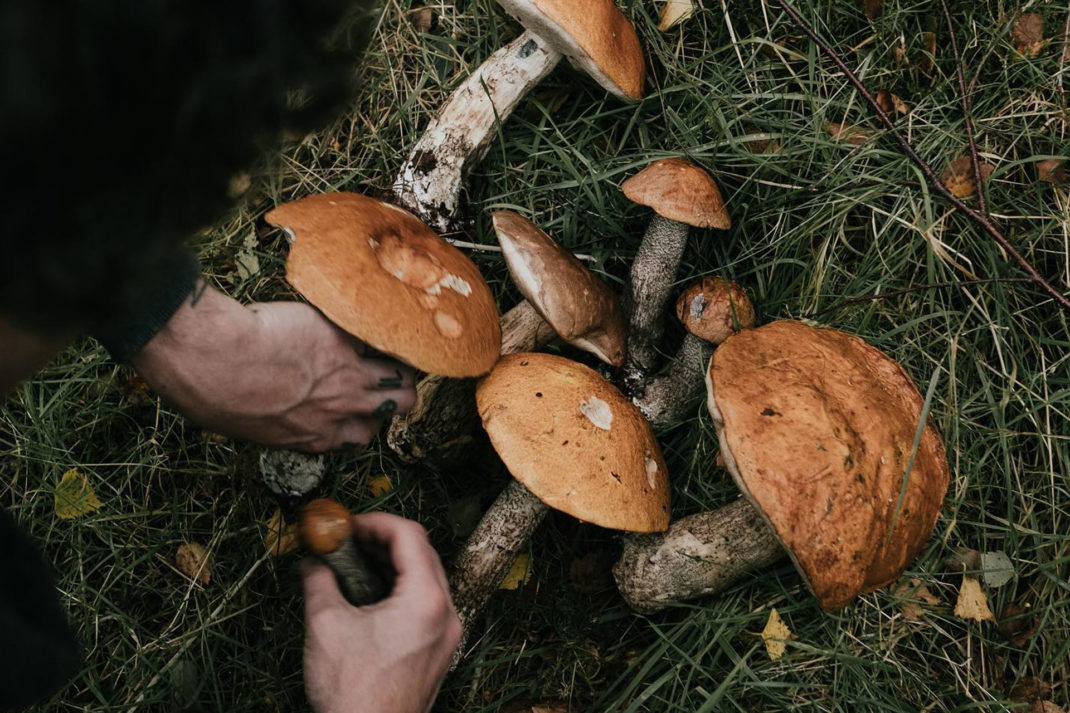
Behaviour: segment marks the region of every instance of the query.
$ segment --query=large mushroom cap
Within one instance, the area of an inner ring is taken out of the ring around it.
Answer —
[[[738,330],[752,327],[756,321],[754,308],[744,289],[734,282],[717,277],[707,276],[687,288],[681,295],[676,305],[677,315],[687,331],[713,344],[719,344]]]
[[[718,430],[724,459],[740,488],[764,515],[824,609],[844,606],[856,596],[894,581],[918,553],[932,531],[950,479],[942,440],[934,426],[926,423],[909,476],[904,482],[924,401],[900,365],[857,337],[833,330],[815,328],[796,322],[780,321],[729,337],[715,352],[708,371],[709,407]]]
[[[504,357],[477,387],[477,403],[482,422],[496,451],[517,480],[549,506],[603,527],[638,532],[663,531],[669,524],[669,489],[667,469],[651,428],[639,412],[616,388],[588,367],[551,354],[520,353]]]
[[[277,207],[265,216],[270,224],[287,229],[295,237],[287,262],[287,281],[336,324],[381,352],[387,353],[423,371],[450,377],[472,377],[487,373],[500,356],[501,338],[499,319],[493,296],[478,269],[469,259],[410,214],[389,204],[351,193],[334,193],[311,196]]]
[[[563,339],[594,354],[607,363],[617,366],[623,363],[626,346],[626,329],[622,310],[612,289],[600,280],[577,259],[527,219],[512,211],[493,212],[493,221],[510,273],[524,296]]]
[[[631,201],[651,208],[661,216],[696,227],[726,229],[732,225],[718,186],[707,172],[689,161],[678,158],[669,158],[656,161],[622,183],[622,190]]]
[[[568,58],[573,65],[587,73],[609,92],[623,99],[637,101],[642,98],[645,75],[644,55],[634,27],[612,0],[586,0],[579,2],[572,0],[498,0],[499,4],[522,24]]]

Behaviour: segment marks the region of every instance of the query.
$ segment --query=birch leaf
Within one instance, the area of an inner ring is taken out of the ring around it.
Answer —
[[[676,25],[685,20],[693,14],[695,8],[692,0],[667,0],[662,7],[658,29],[663,32],[667,31]]]
[[[298,547],[299,539],[296,525],[292,523],[285,523],[280,509],[276,509],[267,523],[267,532],[265,536],[265,549],[273,556],[277,557],[293,551]]]
[[[1000,587],[1014,579],[1016,575],[1014,565],[1010,558],[1003,551],[994,551],[981,554],[981,561],[985,585],[994,588]]]
[[[530,555],[526,553],[522,553],[517,558],[512,567],[503,580],[499,589],[510,590],[517,590],[522,584],[526,584],[530,581],[531,575],[531,560]]]
[[[64,473],[54,495],[54,503],[56,516],[64,520],[76,518],[94,511],[102,507],[102,503],[95,494],[85,475],[74,467]]]
[[[987,621],[995,621],[995,618],[989,607],[986,595],[976,575],[964,574],[954,612],[957,617],[966,620],[972,620],[980,622]]]
[[[769,658],[773,661],[780,659],[786,653],[786,641],[796,638],[774,607],[770,613],[766,624],[761,635],[766,647]]]
[[[393,491],[393,483],[389,476],[384,474],[372,479],[368,481],[368,487],[371,495],[376,498]]]
[[[199,581],[206,586],[210,583],[211,573],[209,565],[209,556],[204,546],[196,542],[185,542],[177,549],[175,559],[177,567],[190,578]]]

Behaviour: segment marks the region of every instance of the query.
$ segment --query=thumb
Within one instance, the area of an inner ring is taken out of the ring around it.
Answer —
[[[306,619],[311,619],[316,613],[340,607],[350,608],[339,588],[334,574],[330,568],[314,558],[307,557],[302,560],[301,565],[305,603]]]

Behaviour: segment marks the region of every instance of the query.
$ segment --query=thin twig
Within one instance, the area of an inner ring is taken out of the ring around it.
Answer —
[[[996,241],[1015,260],[1034,282],[1050,295],[1066,310],[1070,312],[1070,300],[1051,285],[1018,251],[1014,246],[987,217],[979,213],[949,191],[931,167],[896,128],[892,120],[882,108],[857,76],[846,64],[836,51],[819,38],[811,26],[784,0],[774,0],[796,24],[839,68],[874,110],[881,122],[903,151],[918,167],[925,176],[933,190],[942,196],[957,209],[976,223]]]
[[[980,161],[975,140],[975,134],[971,118],[969,94],[966,90],[961,57],[958,48],[952,19],[946,0],[941,0],[941,4],[945,18],[951,46],[955,63],[955,68],[963,109],[965,128],[969,144],[972,168],[977,190],[979,212],[988,218],[988,213],[985,194],[984,177],[981,172]],[[980,66],[975,71],[979,74]]]
[[[1029,283],[1033,281],[1029,278],[1024,277],[1020,278],[993,278],[973,280],[958,280],[914,285],[904,288],[887,292],[844,299],[828,307],[803,315],[804,318],[812,318],[853,304],[888,299],[919,291],[952,287],[1001,283]]]

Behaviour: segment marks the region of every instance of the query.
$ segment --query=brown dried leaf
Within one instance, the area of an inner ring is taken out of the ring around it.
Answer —
[[[863,144],[877,133],[874,130],[832,122],[826,122],[826,128],[834,139],[858,146]]]
[[[1043,19],[1041,15],[1034,13],[1023,13],[1018,16],[1012,29],[1011,36],[1015,48],[1022,56],[1036,57],[1047,43],[1049,41],[1043,37]]]
[[[894,112],[899,114],[906,115],[910,113],[910,107],[896,94],[885,91],[879,91],[876,97],[877,103],[886,114],[892,114]]]
[[[280,509],[276,509],[270,518],[266,526],[267,530],[265,537],[265,547],[267,552],[276,557],[286,554],[296,549],[299,544],[299,537],[297,528],[295,523],[285,523]]]
[[[931,76],[935,68],[935,59],[937,48],[936,34],[933,32],[922,32],[920,37],[923,51],[918,61],[919,70],[927,76]]]
[[[1057,185],[1066,184],[1068,179],[1068,174],[1065,160],[1061,159],[1048,159],[1037,162],[1038,180]]]
[[[997,630],[1011,645],[1019,648],[1023,647],[1036,632],[1037,628],[1037,623],[1031,615],[1031,607],[1028,603],[1022,607],[1013,602],[1008,602],[1001,611],[998,619]]]
[[[1052,685],[1035,677],[1024,677],[1013,685],[1007,693],[1009,699],[1018,702],[1025,702],[1029,703],[1041,701],[1050,698],[1052,693]]]
[[[940,603],[939,598],[932,594],[918,578],[913,578],[900,584],[895,591],[895,595],[902,599],[900,610],[904,619],[908,621],[920,621],[924,613],[922,603],[932,606]]]
[[[953,195],[959,198],[964,198],[974,195],[977,191],[977,184],[975,180],[970,156],[964,155],[953,160],[944,171],[942,178],[944,184]],[[982,181],[986,180],[994,170],[992,166],[982,161],[979,165]]]
[[[972,620],[980,622],[996,620],[990,609],[987,601],[987,597],[976,575],[964,574],[954,611],[955,615],[964,620]]]
[[[434,15],[431,7],[421,7],[407,11],[407,18],[412,24],[415,30],[420,33],[427,33],[433,28],[434,22]]]
[[[175,563],[179,570],[192,579],[199,581],[205,585],[209,585],[211,576],[209,555],[204,546],[196,542],[186,542],[178,547],[175,556]]]
[[[864,0],[864,7],[865,14],[868,19],[875,19],[880,16],[882,9],[882,0]]]
[[[666,0],[661,10],[660,21],[658,27],[659,31],[665,32],[686,19],[692,15],[695,10],[693,0]]]

